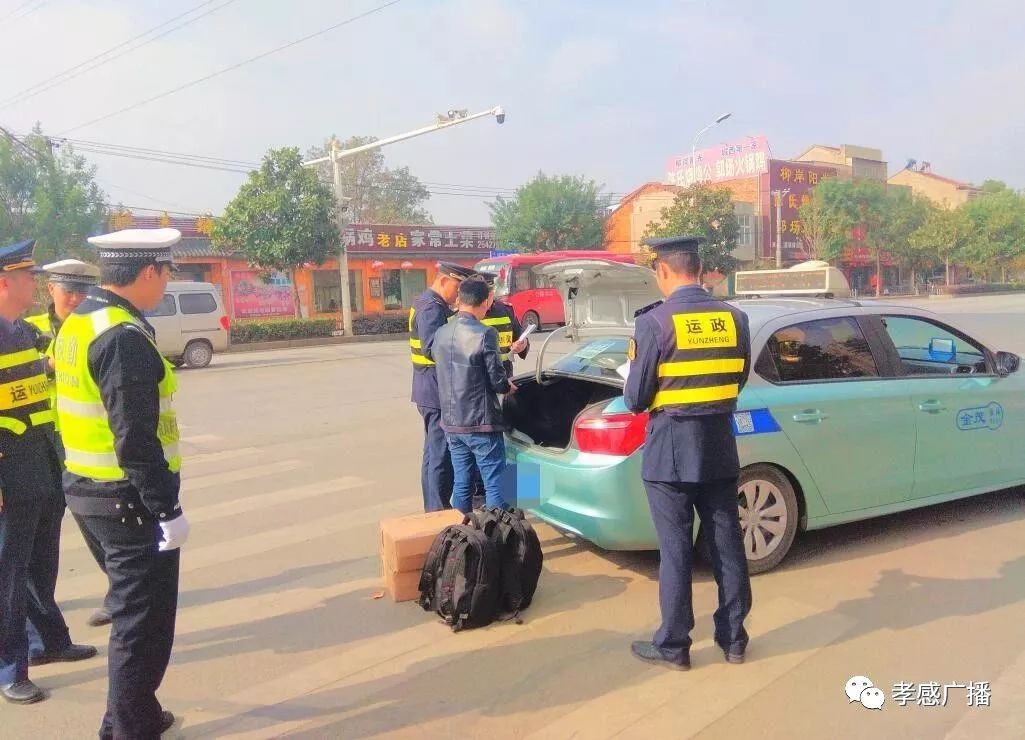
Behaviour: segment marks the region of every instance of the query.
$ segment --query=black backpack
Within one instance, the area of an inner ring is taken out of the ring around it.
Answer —
[[[496,545],[501,576],[500,596],[498,607],[500,613],[512,614],[515,619],[520,611],[530,606],[538,584],[543,564],[543,555],[539,539],[522,510],[516,509],[485,508],[474,512],[466,517],[473,527],[486,535]]]
[[[435,611],[455,631],[490,624],[497,617],[500,592],[500,567],[496,545],[481,531],[467,525],[452,525],[437,535],[428,553],[419,584],[419,604],[426,611]]]

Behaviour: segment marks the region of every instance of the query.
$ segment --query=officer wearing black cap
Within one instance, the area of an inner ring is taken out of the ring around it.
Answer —
[[[453,482],[453,471],[445,433],[441,426],[441,411],[435,363],[429,355],[437,329],[445,325],[454,312],[451,307],[455,304],[460,283],[466,278],[476,274],[472,269],[448,262],[438,262],[438,271],[432,285],[415,300],[409,314],[410,349],[413,372],[411,400],[416,404],[423,421],[425,438],[422,462],[421,481],[425,513],[450,508]]]
[[[750,370],[750,343],[748,319],[741,310],[715,299],[700,287],[701,263],[698,251],[703,237],[678,237],[645,241],[654,253],[657,285],[667,299],[637,312],[634,336],[627,351],[631,364],[624,394],[627,406],[634,412],[651,412],[641,468],[661,553],[659,588],[662,623],[651,642],[633,642],[632,651],[639,660],[683,670],[690,668],[690,633],[694,625],[691,584],[693,527],[695,508],[711,545],[714,576],[719,589],[720,606],[714,614],[715,640],[729,663],[742,663],[749,638],[743,623],[751,608],[751,589],[738,516],[737,491],[739,460],[730,419]]]
[[[513,308],[495,295],[495,285],[497,276],[493,273],[480,273],[491,290],[491,305],[482,323],[495,329],[499,338],[499,353],[508,377],[512,377],[514,371],[512,357],[517,354],[521,359],[525,359],[529,351],[529,340],[525,338],[520,342],[523,331],[522,325],[516,317]]]
[[[28,666],[42,663],[76,661],[96,656],[95,648],[72,644],[67,626],[54,598],[59,562],[59,537],[65,501],[60,487],[60,467],[54,443],[54,424],[44,360],[36,346],[37,332],[19,317],[32,303],[35,291],[33,251],[34,239],[0,249],[0,693],[9,703],[30,704],[46,698],[42,690],[28,678]],[[25,619],[39,647],[31,657]]]
[[[46,312],[28,316],[24,319],[39,330],[40,338],[48,343],[44,350],[47,360],[51,391],[51,407],[55,409],[56,388],[53,370],[53,341],[63,322],[84,299],[90,288],[97,285],[100,272],[98,267],[76,259],[66,259],[43,265],[42,272],[48,277],[47,288],[51,301]],[[106,572],[102,546],[83,525],[79,517],[74,516],[88,548],[102,571]],[[90,626],[101,626],[110,623],[110,609],[105,605],[94,612],[87,621]],[[64,455],[58,427],[55,442],[62,464]],[[34,638],[30,631],[30,642]]]
[[[172,714],[163,710],[156,696],[171,655],[177,607],[180,549],[190,532],[179,501],[181,460],[178,427],[172,399],[178,385],[172,367],[160,354],[143,313],[160,304],[174,267],[170,248],[182,238],[177,229],[131,229],[88,239],[96,247],[101,268],[100,283],[63,323],[54,346],[57,386],[57,408],[66,456],[64,481],[68,505],[103,548],[109,581],[112,623],[109,650],[107,709],[101,725],[99,738],[156,738],[175,722]]]

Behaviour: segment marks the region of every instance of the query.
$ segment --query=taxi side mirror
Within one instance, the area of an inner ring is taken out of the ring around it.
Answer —
[[[1019,356],[1013,353],[1001,351],[997,353],[996,358],[997,372],[1001,377],[1005,377],[1019,370],[1021,361]]]

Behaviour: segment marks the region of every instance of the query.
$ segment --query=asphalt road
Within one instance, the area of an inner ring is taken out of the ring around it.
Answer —
[[[607,554],[541,527],[546,563],[539,593],[522,626],[507,623],[456,635],[414,605],[374,598],[380,592],[377,522],[419,509],[420,421],[408,398],[410,368],[402,342],[220,356],[204,371],[182,371],[179,398],[186,471],[183,500],[194,529],[184,554],[175,654],[160,695],[166,707],[182,717],[173,732],[180,737],[454,737],[520,738],[691,737],[1025,737],[1025,714],[1019,710],[1025,679],[1025,505],[1017,490],[804,535],[780,569],[755,579],[749,662],[727,667],[711,642],[715,588],[706,569],[696,574],[694,670],[684,674],[644,666],[629,657],[629,641],[649,636],[658,621],[655,554]],[[29,707],[0,706],[0,736],[7,738],[94,738],[105,700],[105,630],[85,627],[85,618],[99,603],[106,586],[69,518],[65,525],[59,595],[75,640],[100,645],[101,657],[84,663],[33,668],[32,677],[53,694],[47,702]],[[926,305],[998,348],[1025,353],[1025,296],[930,301]],[[990,684],[991,707],[967,707],[966,688],[951,687],[946,706],[899,706],[891,692],[896,683]],[[853,675],[870,676],[888,695],[883,712],[848,703],[843,684]]]

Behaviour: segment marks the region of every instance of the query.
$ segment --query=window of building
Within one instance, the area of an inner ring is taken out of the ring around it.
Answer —
[[[738,239],[738,246],[748,247],[753,245],[753,240],[752,225],[753,217],[749,214],[738,214],[737,217],[740,229]]]
[[[887,316],[882,319],[887,333],[895,345],[905,375],[933,375],[948,376],[959,373],[988,373],[985,353],[981,347],[956,334],[939,324],[921,318],[905,316]]]
[[[800,323],[779,330],[772,335],[755,366],[755,371],[768,380],[775,382],[801,382],[872,377],[878,377],[878,370],[867,340],[856,320],[850,316]]]
[[[212,271],[212,265],[198,263],[196,264],[178,264],[175,268],[175,279],[181,281],[204,282],[211,282],[210,278]]]
[[[385,309],[401,309],[411,307],[416,297],[426,289],[426,270],[411,270],[387,269],[381,271],[382,279],[382,289]]]
[[[158,317],[175,315],[176,311],[176,306],[174,296],[170,294],[165,294],[160,304],[155,308],[149,311],[143,312],[146,317]]]
[[[341,301],[340,274],[337,270],[315,270],[313,274],[314,290],[314,311],[318,313],[340,312]],[[363,311],[362,271],[358,270],[349,270],[349,279],[350,305],[351,310],[358,313]]]

